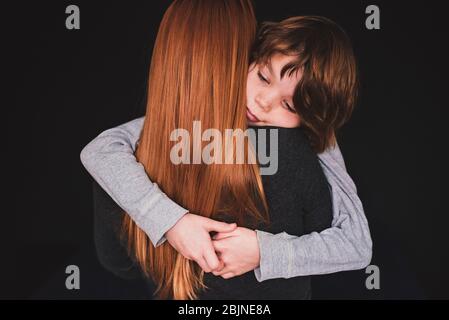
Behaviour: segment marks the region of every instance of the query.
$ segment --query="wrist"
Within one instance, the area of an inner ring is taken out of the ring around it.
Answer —
[[[252,234],[254,239],[255,245],[255,253],[256,251],[255,260],[255,267],[254,269],[258,268],[260,265],[260,248],[259,241],[257,236],[257,232],[254,230],[252,230]]]

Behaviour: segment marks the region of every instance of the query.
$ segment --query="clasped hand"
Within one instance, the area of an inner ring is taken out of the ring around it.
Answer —
[[[260,255],[256,232],[253,230],[237,226],[235,223],[229,224],[193,214],[187,213],[165,234],[168,242],[181,254],[188,259],[197,262],[204,272],[211,272],[215,275],[228,279],[245,273],[253,270],[259,266],[260,259]],[[210,232],[217,232],[211,239]]]

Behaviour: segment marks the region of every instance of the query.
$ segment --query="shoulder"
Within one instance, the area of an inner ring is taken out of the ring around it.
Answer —
[[[301,128],[263,127],[266,129],[275,130],[277,139],[270,139],[270,144],[268,152],[272,161],[277,161],[277,172],[268,180],[272,181],[288,181],[289,184],[294,184],[297,189],[301,189],[307,186],[311,180],[319,178],[323,175],[321,167],[319,163],[318,157],[312,149],[307,137]]]
[[[327,181],[319,161],[318,155],[313,150],[307,137],[301,128],[295,129],[283,129],[279,131],[279,146],[278,150],[279,156],[279,168],[281,175],[290,179],[296,186],[300,196],[304,196],[304,193],[308,194],[314,190],[323,189],[327,188]]]
[[[318,157],[312,149],[310,144],[304,132],[301,128],[296,128],[292,129],[288,128],[280,128],[278,131],[278,148],[279,158],[284,162],[289,165],[293,165],[301,167],[305,167],[309,168],[310,166],[314,167],[319,168],[319,164]]]
[[[270,161],[276,161],[278,168],[273,179],[287,178],[299,178],[305,174],[309,175],[320,174],[321,170],[317,154],[312,149],[308,139],[302,128],[285,128],[269,126],[263,127],[250,127],[255,130],[258,149],[263,154],[270,154]],[[260,144],[264,142],[261,137],[266,137],[266,149],[260,150]]]
[[[304,151],[303,153],[307,155],[314,155],[307,138],[302,128],[286,128],[271,126],[265,126],[263,127],[250,127],[250,130],[253,130],[257,143],[265,142],[271,150],[274,146],[277,150],[281,150],[285,154],[295,154],[299,155],[300,151]]]

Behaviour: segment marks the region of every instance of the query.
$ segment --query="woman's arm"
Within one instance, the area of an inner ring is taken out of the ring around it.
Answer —
[[[372,248],[372,243],[366,217],[354,183],[346,170],[342,155],[338,146],[319,155],[319,160],[328,182],[331,191],[333,218],[331,227],[319,233],[315,232],[299,237],[293,236],[286,233],[273,234],[257,230],[261,259],[259,268],[255,269],[256,278],[260,281],[276,278],[283,278],[330,273],[364,268],[371,262]]]

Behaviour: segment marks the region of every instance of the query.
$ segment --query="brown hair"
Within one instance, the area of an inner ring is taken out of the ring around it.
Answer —
[[[203,129],[215,128],[224,133],[224,129],[246,130],[245,106],[246,102],[246,83],[250,50],[256,31],[256,21],[250,0],[176,0],[167,10],[160,25],[153,51],[149,75],[147,107],[144,125],[136,155],[137,160],[142,163],[150,179],[158,184],[167,196],[190,211],[208,217],[220,212],[232,215],[237,223],[245,216],[261,221],[268,221],[267,205],[257,164],[181,164],[175,165],[170,160],[170,150],[175,143],[169,140],[171,131],[184,127],[192,136],[194,120],[199,120]],[[144,273],[156,282],[158,298],[195,299],[198,295],[198,291],[204,287],[202,271],[196,263],[183,257],[167,242],[157,247],[153,246],[146,235],[131,219],[129,215],[125,215],[123,226],[130,245]]]
[[[327,18],[316,16],[299,16],[286,19],[278,23],[266,22],[262,24],[253,48],[251,60],[255,63],[267,63],[272,55],[277,53],[296,56],[295,60],[283,68],[282,73],[291,73],[301,70],[303,74],[296,88],[293,99],[295,107],[301,119],[301,125],[305,131],[315,152],[319,153],[335,143],[335,133],[351,116],[357,98],[358,80],[356,62],[352,47],[349,39],[345,32],[335,23]]]

